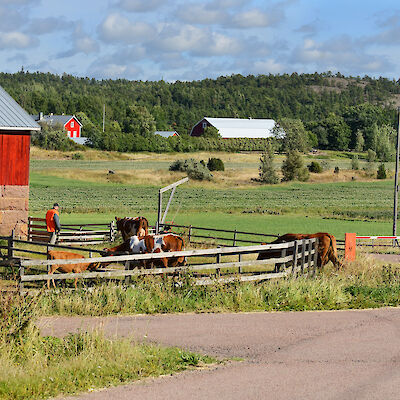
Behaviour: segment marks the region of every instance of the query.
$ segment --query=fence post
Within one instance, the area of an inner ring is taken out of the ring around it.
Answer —
[[[216,262],[218,265],[221,261],[221,254],[219,254],[221,253],[217,254],[216,258]],[[220,269],[218,269],[220,268],[216,269],[216,275],[219,276],[220,276]]]
[[[117,233],[116,231],[115,222],[114,219],[111,223],[111,241],[114,242],[116,238],[116,233]]]
[[[305,247],[306,240],[304,239],[302,239],[302,250],[301,267],[301,274],[305,273],[304,272],[305,259],[305,255],[306,245]]]
[[[125,270],[130,270],[130,262],[129,260],[125,262]],[[126,276],[125,279],[125,285],[129,285],[130,281],[131,276],[130,278],[130,276]]]
[[[235,228],[233,240],[233,247],[237,246],[236,245],[237,232],[236,228]]]
[[[27,237],[28,236],[27,240],[30,241],[31,241],[31,217],[28,216],[28,233]]]
[[[192,225],[189,226],[188,235],[188,244],[189,244],[191,240],[192,230]]]
[[[345,260],[348,261],[354,261],[356,257],[356,233],[345,233]]]
[[[19,273],[20,277],[19,282],[19,293],[21,297],[24,293],[24,283],[21,278],[24,276],[24,266],[20,264],[19,265]]]
[[[310,276],[312,273],[312,268],[311,270],[312,264],[312,259],[313,261],[312,255],[313,239],[308,239],[307,242],[307,248],[308,252],[307,259],[307,274]]]
[[[294,247],[293,263],[292,268],[292,275],[293,275],[297,272],[298,254],[298,242],[296,239]]]
[[[314,252],[313,269],[313,276],[315,275],[317,267],[318,261],[318,255],[319,239],[317,238],[315,238],[314,247]]]
[[[11,235],[8,239],[8,249],[7,253],[8,259],[12,259],[14,256],[14,249],[13,251],[14,243],[14,230],[12,230]]]

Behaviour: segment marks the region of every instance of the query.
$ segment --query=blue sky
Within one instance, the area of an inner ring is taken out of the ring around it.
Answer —
[[[16,72],[23,66],[25,70],[69,74],[98,78],[123,78],[135,80],[195,80],[233,74],[306,73],[330,71],[356,76],[382,76],[398,80],[400,73],[400,3],[394,0],[203,0],[95,0],[71,0],[67,1],[47,0],[0,0],[0,70],[4,72]]]

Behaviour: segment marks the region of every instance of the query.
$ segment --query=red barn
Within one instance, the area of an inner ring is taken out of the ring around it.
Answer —
[[[43,112],[38,115],[34,116],[35,121],[41,122],[46,124],[54,128],[58,125],[67,131],[68,137],[72,139],[81,137],[81,131],[82,125],[78,119],[73,115],[52,115],[54,114],[47,115],[43,115]]]
[[[32,131],[39,131],[40,127],[0,86],[0,235],[10,235],[14,229],[15,235],[21,237],[27,234],[29,192],[29,166],[30,136]]]

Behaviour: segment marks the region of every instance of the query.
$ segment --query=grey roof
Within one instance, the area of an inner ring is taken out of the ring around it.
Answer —
[[[0,86],[0,130],[32,130],[39,131],[41,128],[17,102]]]
[[[166,138],[171,137],[173,137],[175,135],[179,136],[179,134],[175,131],[155,131],[154,134],[156,134]]]
[[[273,119],[250,119],[228,118],[216,118],[204,117],[208,122],[218,130],[222,138],[267,138],[272,137],[272,130],[276,123]]]
[[[43,115],[42,119],[40,119],[39,115],[35,115],[33,116],[36,122],[37,121],[43,122],[51,126],[59,125],[59,124],[63,126],[69,121],[74,117],[81,127],[82,125],[76,116],[72,115]]]
[[[87,145],[91,143],[91,140],[89,138],[85,137],[73,138],[70,137],[68,138],[78,144],[85,145]]]

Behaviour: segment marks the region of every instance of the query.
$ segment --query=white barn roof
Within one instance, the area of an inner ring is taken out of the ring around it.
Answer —
[[[25,130],[33,130],[37,131],[41,129],[40,127],[19,104],[0,86],[0,130],[16,130],[20,131]]]
[[[218,130],[222,138],[267,138],[272,137],[272,130],[276,124],[274,120],[270,119],[249,119],[227,118],[216,118],[204,117],[208,122]]]

